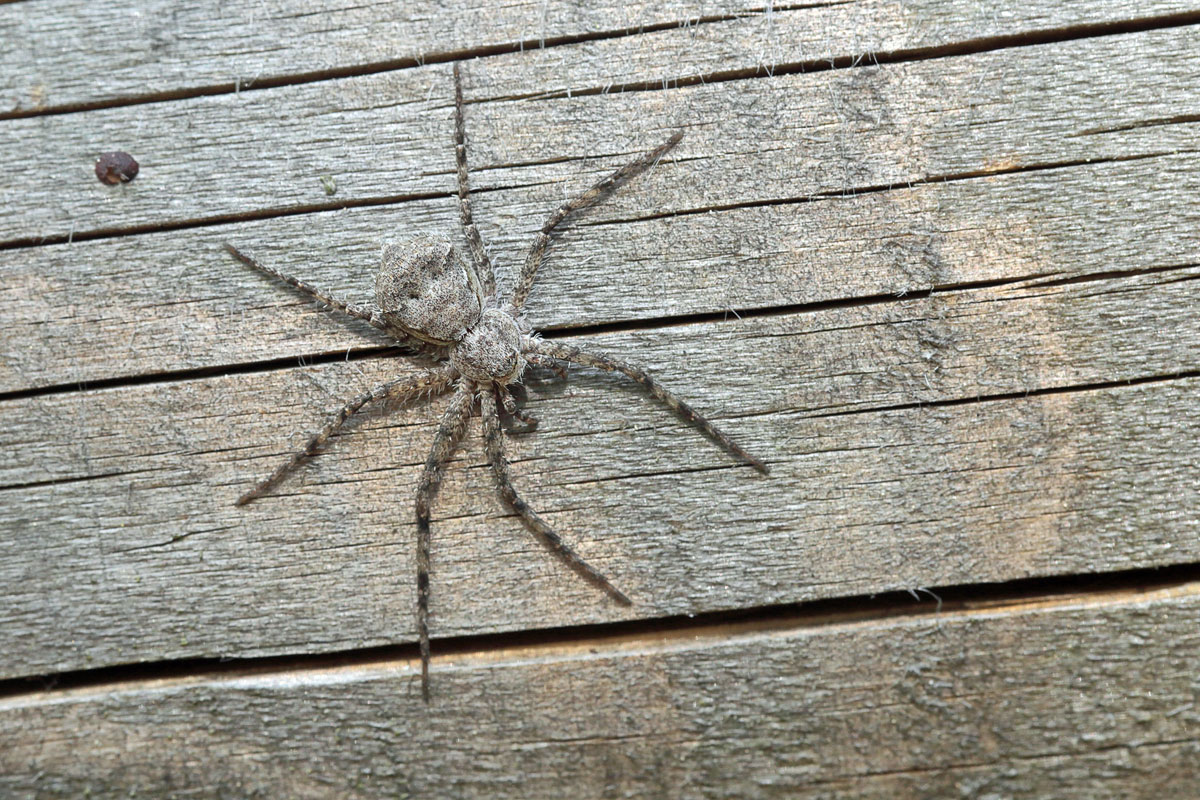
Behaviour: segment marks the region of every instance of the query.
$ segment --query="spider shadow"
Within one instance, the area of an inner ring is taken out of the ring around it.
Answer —
[[[581,395],[578,399],[582,411],[591,402],[581,394],[594,392],[620,397],[619,407],[631,408],[643,400],[655,402],[653,396],[647,389],[620,376],[586,368],[568,367],[561,375],[551,368],[530,366],[519,384],[510,384],[509,388],[520,409],[524,409],[532,396],[539,401],[571,397],[573,389],[580,390]],[[665,419],[684,421],[664,405],[662,412]],[[513,420],[517,427],[506,432],[517,435],[530,432],[523,429],[517,421]]]

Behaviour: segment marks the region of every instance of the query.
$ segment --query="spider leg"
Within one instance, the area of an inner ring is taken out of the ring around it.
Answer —
[[[537,429],[539,423],[537,419],[522,412],[509,390],[504,385],[495,384],[497,393],[506,413],[523,424],[524,428],[515,432],[528,433]]]
[[[512,297],[512,304],[515,309],[522,309],[532,288],[538,268],[550,239],[550,234],[569,214],[589,207],[653,165],[682,139],[683,131],[677,131],[662,145],[637,158],[595,184],[581,195],[564,203],[547,218],[528,253]]]
[[[584,351],[578,348],[544,340],[536,340],[529,343],[533,353],[611,372],[620,372],[646,387],[657,398],[678,414],[697,427],[722,447],[745,463],[766,474],[769,470],[764,463],[747,452],[726,434],[684,401],[664,387],[642,369],[624,363],[603,354]]]
[[[355,397],[345,405],[318,431],[312,435],[305,447],[293,454],[288,461],[280,465],[271,475],[244,494],[236,501],[236,505],[244,505],[261,496],[272,488],[289,472],[302,461],[315,453],[345,424],[348,419],[370,402],[386,398],[396,402],[403,402],[425,393],[434,393],[445,389],[457,374],[451,367],[444,368],[416,376],[409,376],[384,383]]]
[[[631,600],[611,583],[604,575],[581,558],[537,513],[533,511],[517,493],[512,483],[509,464],[504,453],[503,433],[500,427],[495,394],[491,391],[484,390],[481,395],[481,415],[486,449],[498,491],[504,501],[522,520],[527,527],[548,547],[554,551],[569,566],[587,580],[605,591],[622,605],[632,605]]]
[[[567,375],[565,363],[560,360],[547,356],[536,353],[524,353],[527,363],[535,366],[547,368],[553,371],[560,380],[566,380]]]
[[[472,260],[485,296],[481,300],[495,296],[496,290],[494,266],[487,253],[480,234],[474,222],[469,193],[468,169],[466,155],[465,131],[462,88],[459,66],[456,62],[453,66],[455,86],[455,143],[460,220],[469,248]]]
[[[277,278],[315,299],[349,316],[364,320],[373,326],[385,331],[391,332],[378,312],[361,306],[349,304],[325,293],[305,282],[261,263],[240,251],[229,243],[224,243],[225,249],[235,258],[246,265]]]
[[[418,530],[417,555],[417,625],[421,660],[422,696],[427,703],[430,698],[429,672],[430,646],[428,629],[430,550],[430,508],[441,482],[445,464],[452,455],[467,426],[473,404],[474,387],[472,383],[465,381],[458,387],[441,419],[418,485],[415,504]]]

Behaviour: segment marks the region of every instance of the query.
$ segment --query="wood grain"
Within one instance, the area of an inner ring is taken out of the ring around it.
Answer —
[[[1063,3],[1039,0],[999,9],[961,0],[921,0],[900,6],[879,0],[773,7],[733,0],[569,3],[453,4],[415,0],[403,4],[284,0],[266,6],[246,0],[181,4],[155,0],[119,0],[98,5],[75,0],[0,6],[0,32],[9,46],[0,51],[0,109],[11,113],[111,102],[229,86],[250,89],[259,85],[447,58],[486,55],[508,75],[504,80],[516,92],[562,91],[574,87],[666,80],[717,70],[775,68],[798,61],[818,61],[906,49],[955,45],[967,40],[1125,21],[1130,9],[1115,2]],[[1147,0],[1138,5],[1138,17],[1154,17],[1196,10],[1183,0]],[[510,69],[513,62],[537,66],[537,80]],[[222,19],[237,19],[244,24],[224,26]]]
[[[1199,587],[1195,584],[1142,596],[1124,594],[897,619],[690,629],[678,634],[504,650],[435,661],[437,697],[430,708],[421,704],[412,661],[388,661],[297,672],[208,675],[21,696],[0,701],[0,790],[12,796],[62,797],[174,795],[328,797],[554,797],[569,780],[573,797],[829,798],[1023,797],[1156,798],[1189,796],[1200,779],[1200,747],[1195,662]]]
[[[895,296],[965,284],[1090,276],[1167,269],[1200,261],[1193,232],[1200,227],[1200,209],[1182,198],[1200,195],[1200,155],[1184,154],[993,176],[842,197],[617,223],[600,210],[552,245],[529,305],[529,317],[540,330],[681,315],[745,311]],[[0,296],[5,307],[6,333],[0,355],[0,392],[337,352],[388,343],[369,326],[316,313],[302,297],[234,263],[219,245],[232,240],[270,263],[344,296],[368,303],[381,239],[398,239],[425,230],[453,231],[457,212],[449,199],[298,216],[141,236],[136,247],[119,248],[110,239],[0,252]],[[485,204],[519,220],[541,220],[556,201],[555,187],[500,192],[506,199]],[[530,236],[492,228],[492,242],[503,267],[516,263]],[[626,192],[645,203],[651,188],[638,181]]]
[[[579,188],[683,127],[688,136],[674,153],[675,164],[643,179],[643,194],[618,194],[604,212],[617,218],[855,191],[963,174],[1192,150],[1200,99],[1190,89],[1200,78],[1193,53],[1194,31],[1185,27],[979,53],[971,56],[636,92],[515,102],[495,100],[487,87],[472,87],[469,132],[481,220],[494,220],[486,190],[551,182],[570,175]],[[0,202],[13,212],[0,219],[0,244],[236,219],[250,213],[276,213],[427,195],[450,195],[452,182],[449,67],[440,65],[242,94],[206,96],[138,106],[134,124],[127,106],[88,112],[85,127],[71,113],[10,120],[0,129],[13,160],[9,180],[0,186]],[[96,154],[113,149],[129,150],[142,164],[137,181],[117,187],[103,186],[90,173]],[[319,179],[333,175],[338,189],[331,199]]]
[[[516,477],[534,504],[636,600],[632,611],[614,607],[550,558],[499,508],[473,432],[438,502],[435,521],[434,635],[496,631],[749,606],[895,589],[1188,562],[1199,554],[1189,442],[1199,435],[1191,408],[1197,379],[1168,379],[1196,362],[1195,280],[1193,267],[1180,275],[1131,278],[1097,287],[1087,284],[1015,291],[1001,289],[802,315],[579,338],[652,367],[773,467],[768,479],[741,468],[643,395],[608,377],[577,373],[566,388],[553,383],[528,406],[543,422],[537,435],[513,438]],[[366,424],[279,488],[279,495],[238,510],[231,503],[347,396],[397,373],[394,360],[376,360],[36,397],[8,404],[16,447],[4,448],[0,475],[13,508],[0,565],[13,586],[9,668],[20,673],[161,658],[337,649],[405,640],[411,636],[411,495],[440,407],[437,403]],[[1155,376],[1162,379],[1139,385],[1022,397],[1044,387]],[[1000,394],[998,400],[929,408],[924,403]]]
[[[0,796],[553,797],[568,780],[582,797],[1166,797],[1195,795],[1200,484],[1194,479],[1200,361],[1198,10],[1180,2],[982,4],[960,0],[747,5],[739,2],[591,3],[190,3],[0,2],[0,139],[7,165],[0,191],[0,642]],[[381,240],[455,227],[450,61],[463,68],[476,218],[500,263],[513,265],[550,208],[681,129],[681,148],[555,241],[529,306],[530,321],[562,341],[601,349],[645,365],[773,467],[767,479],[741,467],[635,388],[605,374],[531,375],[528,404],[541,429],[510,440],[516,483],[535,507],[635,602],[619,608],[545,553],[497,500],[473,429],[435,505],[432,588],[435,704],[420,704],[413,663],[364,649],[414,641],[413,489],[442,404],[371,413],[268,496],[240,510],[232,505],[349,395],[414,368],[365,325],[345,325],[223,254],[223,240],[355,301],[367,300]],[[107,188],[91,174],[95,154],[120,147],[142,162],[136,182]],[[957,586],[947,613],[872,595]],[[742,622],[685,621],[711,611]]]

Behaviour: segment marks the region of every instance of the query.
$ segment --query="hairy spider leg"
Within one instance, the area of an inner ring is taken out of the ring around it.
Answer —
[[[751,455],[712,423],[680,398],[665,388],[642,369],[622,362],[600,353],[588,352],[576,347],[543,340],[533,340],[530,344],[532,353],[599,369],[610,372],[620,372],[648,389],[657,398],[678,414],[698,428],[723,448],[763,474],[767,474],[769,470],[763,462]]]
[[[289,472],[301,462],[314,454],[356,413],[369,403],[383,399],[396,403],[402,403],[425,394],[431,395],[445,390],[458,373],[452,368],[448,366],[415,376],[407,376],[381,384],[355,397],[343,406],[320,430],[313,434],[304,447],[293,454],[288,461],[282,464],[269,476],[239,498],[235,505],[244,505],[264,494],[272,488]]]
[[[539,423],[537,419],[521,410],[512,394],[506,386],[499,384],[495,384],[496,391],[505,412],[522,424],[524,428],[515,432],[524,433],[529,433],[536,430]]]
[[[224,243],[225,249],[235,258],[244,264],[279,279],[311,297],[349,316],[364,320],[380,330],[391,332],[384,322],[379,312],[361,306],[350,304],[329,295],[297,278],[260,263],[228,243]]]
[[[598,182],[582,194],[564,203],[549,216],[537,235],[527,255],[512,297],[512,306],[518,310],[523,308],[535,281],[536,274],[550,239],[551,232],[572,213],[582,210],[598,202],[607,195],[655,164],[660,158],[678,144],[683,137],[683,131],[677,131],[663,144],[632,161]]]
[[[471,257],[485,296],[480,301],[496,296],[495,268],[487,252],[479,232],[473,220],[470,196],[466,150],[462,87],[459,67],[456,62],[453,67],[453,73],[455,84],[455,144],[460,221],[469,246]]]
[[[603,590],[623,605],[632,605],[632,601],[612,584],[607,577],[580,557],[537,513],[533,511],[517,493],[513,485],[508,461],[505,455],[503,435],[500,424],[495,393],[486,389],[481,393],[481,415],[485,446],[498,492],[505,503],[512,509],[543,544],[553,551],[569,566],[587,580]]]
[[[430,701],[429,663],[430,659],[430,644],[428,627],[429,605],[430,537],[430,508],[442,480],[445,464],[452,456],[466,429],[473,405],[474,385],[464,379],[459,385],[440,421],[433,443],[418,485],[415,504],[418,531],[417,550],[417,624],[421,662],[422,695],[425,702]]]
[[[547,356],[531,352],[525,352],[524,355],[528,364],[549,369],[561,380],[565,380],[567,376],[566,366],[566,362]]]

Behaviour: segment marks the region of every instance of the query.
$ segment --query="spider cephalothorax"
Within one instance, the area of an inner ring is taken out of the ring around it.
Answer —
[[[743,462],[765,473],[767,467],[740,447],[714,425],[640,369],[602,354],[544,340],[535,335],[520,316],[552,232],[571,213],[587,207],[648,168],[682,139],[682,132],[674,133],[664,144],[636,159],[551,213],[532,243],[511,296],[503,301],[497,294],[494,268],[473,221],[469,196],[461,83],[455,64],[455,140],[460,218],[470,258],[461,258],[450,240],[429,235],[384,245],[376,287],[376,309],[352,305],[331,297],[300,280],[261,264],[227,244],[228,251],[241,262],[272,275],[341,312],[365,320],[404,343],[425,349],[445,363],[420,375],[392,380],[352,399],[292,457],[237,501],[240,506],[266,493],[296,464],[315,453],[351,416],[370,402],[387,399],[395,403],[453,390],[453,395],[440,423],[417,489],[417,624],[421,655],[423,696],[429,700],[429,636],[428,632],[430,509],[445,464],[452,455],[478,404],[488,458],[499,494],[527,527],[578,573],[627,606],[631,601],[583,559],[515,493],[505,452],[499,407],[525,424],[526,431],[536,428],[536,421],[520,412],[506,386],[519,382],[528,363],[562,370],[567,362],[624,374],[644,386],[655,396]]]

